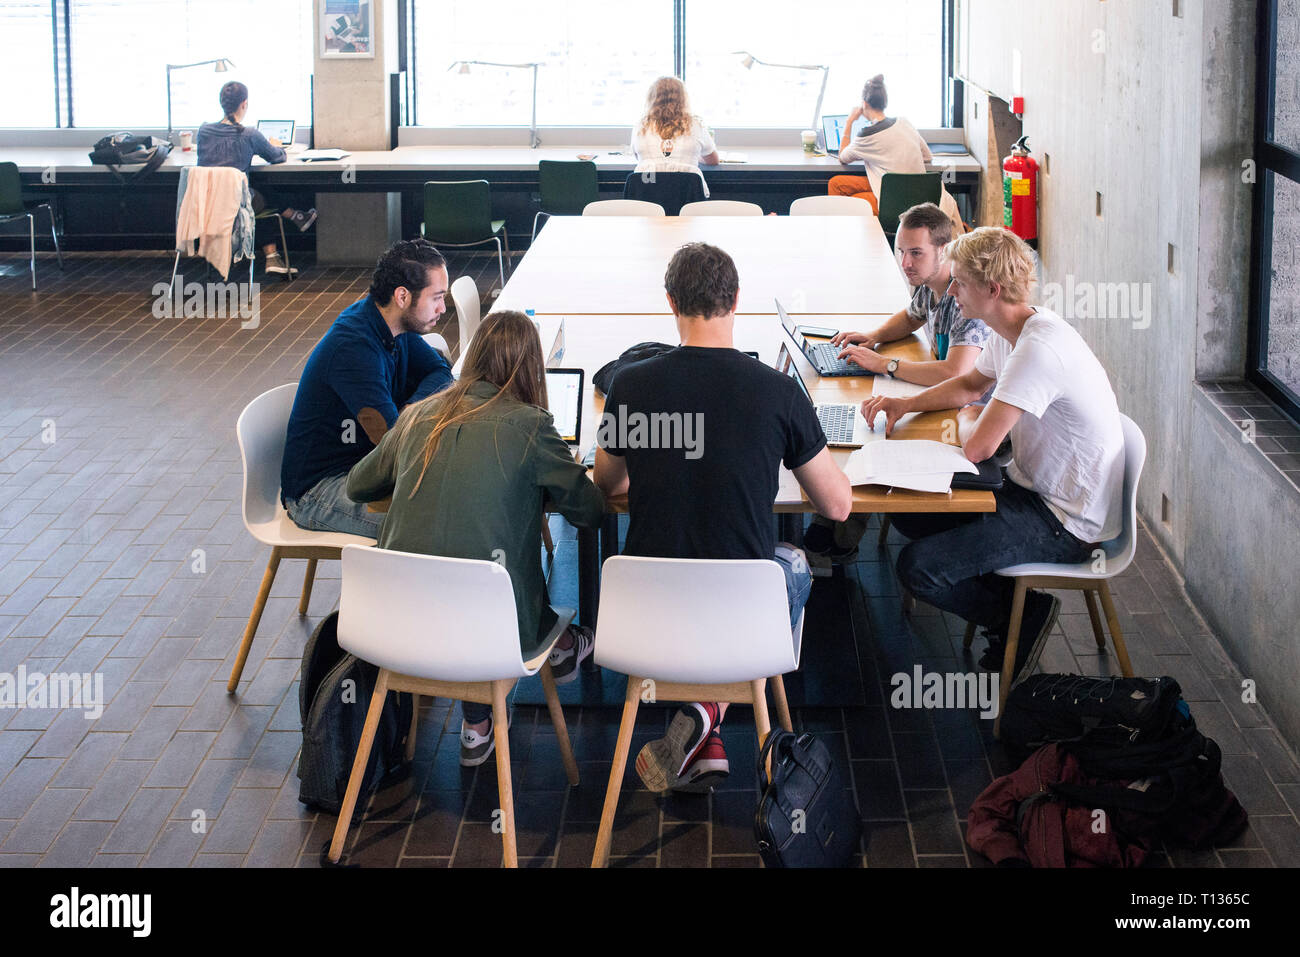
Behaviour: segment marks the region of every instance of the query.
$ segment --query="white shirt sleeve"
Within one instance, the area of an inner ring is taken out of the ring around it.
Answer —
[[[699,117],[694,117],[693,122],[694,128],[693,132],[698,140],[701,158],[707,156],[716,151],[716,144],[713,138],[709,134],[707,127]]]
[[[1061,384],[1065,379],[1065,370],[1056,352],[1049,346],[1034,339],[1018,342],[1006,360],[1002,374],[998,378],[993,397],[1021,409],[1040,419],[1046,410],[1064,392]],[[983,359],[977,361],[977,367]]]

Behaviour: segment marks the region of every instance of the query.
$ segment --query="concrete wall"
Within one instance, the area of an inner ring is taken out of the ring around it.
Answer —
[[[1079,329],[1110,373],[1122,409],[1143,428],[1150,452],[1139,495],[1139,511],[1184,576],[1187,590],[1244,674],[1259,680],[1261,701],[1292,746],[1300,748],[1300,702],[1294,676],[1300,673],[1300,597],[1291,556],[1300,554],[1300,502],[1292,489],[1199,391],[1196,380],[1244,376],[1252,188],[1244,173],[1253,148],[1256,4],[1251,0],[1061,0],[1033,5],[1007,0],[960,0],[959,73],[983,90],[971,90],[973,103],[1020,93],[1027,99],[1023,128],[1041,165],[1050,154],[1050,172],[1041,175],[1040,250],[1044,283],[1134,284],[1151,295],[1149,316],[1131,306],[1125,316],[1063,314]],[[968,135],[972,151],[986,160],[996,133],[987,120],[973,124],[968,106]]]

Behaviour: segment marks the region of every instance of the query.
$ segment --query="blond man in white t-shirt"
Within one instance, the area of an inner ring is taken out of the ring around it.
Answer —
[[[1028,246],[1008,230],[985,226],[953,241],[944,251],[953,271],[950,289],[965,316],[982,319],[993,333],[972,370],[907,399],[872,398],[861,409],[869,422],[883,410],[888,433],[903,414],[959,407],[958,435],[968,460],[979,463],[990,457],[1009,434],[1013,455],[994,513],[975,516],[923,515],[894,517],[894,526],[913,541],[899,554],[899,579],[916,597],[987,628],[991,643],[982,665],[1000,670],[1013,592],[1012,580],[993,575],[995,569],[1025,562],[1080,562],[1089,559],[1097,544],[1118,536],[1122,526],[1123,442],[1119,411],[1107,374],[1080,335],[1056,314],[1027,302],[1035,267]],[[1017,680],[1032,671],[1060,610],[1059,598],[1033,590],[1027,596],[1014,673]],[[987,406],[970,406],[991,387],[995,387]]]

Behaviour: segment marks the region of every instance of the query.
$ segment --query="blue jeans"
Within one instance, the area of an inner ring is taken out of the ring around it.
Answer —
[[[812,577],[806,558],[801,550],[787,544],[783,543],[778,545],[773,559],[782,567],[785,578],[792,629],[803,610],[810,593]],[[462,716],[465,723],[470,725],[477,724],[487,719],[491,713],[491,706],[469,702],[462,702]]]
[[[346,494],[347,474],[324,478],[298,498],[285,500],[286,510],[293,521],[302,529],[342,533],[377,538],[384,517],[382,513],[370,512],[365,504],[352,501]]]
[[[1038,494],[1007,480],[995,494],[996,512],[973,515],[900,514],[891,515],[893,526],[913,541],[900,552],[897,565],[900,582],[917,598],[1005,636],[1014,592],[1014,580],[993,574],[996,569],[1027,562],[1076,563],[1090,559],[1094,545],[1082,542],[1065,529]]]

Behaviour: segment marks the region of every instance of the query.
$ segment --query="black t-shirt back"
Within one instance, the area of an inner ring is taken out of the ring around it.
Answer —
[[[740,351],[720,348],[679,347],[668,353],[621,368],[607,396],[598,435],[599,445],[611,454],[624,456],[629,475],[629,529],[624,552],[637,556],[718,559],[771,559],[776,543],[773,516],[780,463],[793,470],[809,462],[827,443],[813,407],[791,380]]]

